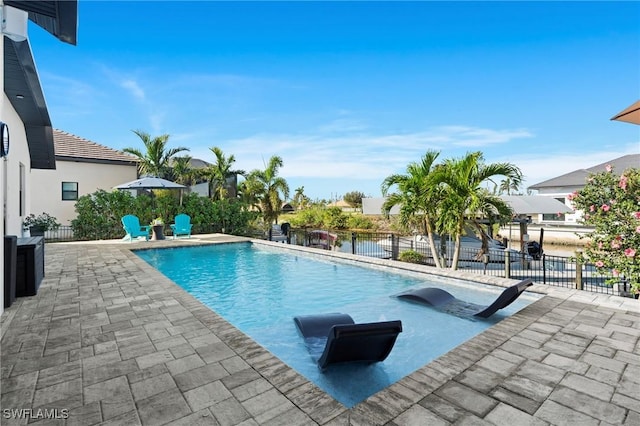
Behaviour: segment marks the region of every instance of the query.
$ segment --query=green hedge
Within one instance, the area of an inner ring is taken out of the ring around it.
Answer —
[[[213,201],[207,197],[203,197],[193,193],[184,195],[180,206],[180,198],[176,191],[163,190],[155,191],[153,199],[145,195],[134,197],[127,191],[117,191],[109,192],[100,190],[92,194],[80,197],[76,203],[77,217],[70,222],[76,239],[82,240],[93,239],[111,239],[123,237],[124,233],[121,223],[121,218],[129,213],[139,217],[141,225],[150,224],[155,218],[161,218],[165,224],[171,224],[177,214],[184,213],[190,216],[194,232],[223,232],[236,235],[250,235],[258,213],[249,211],[244,204],[237,200],[227,200]],[[171,233],[168,225],[167,232]]]

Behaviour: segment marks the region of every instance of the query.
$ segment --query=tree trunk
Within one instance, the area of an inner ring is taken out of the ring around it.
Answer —
[[[433,236],[433,233],[431,225],[430,219],[427,215],[425,218],[425,222],[429,245],[432,255],[434,259],[435,265],[438,268],[442,268],[442,264],[441,264],[438,250],[436,248]]]

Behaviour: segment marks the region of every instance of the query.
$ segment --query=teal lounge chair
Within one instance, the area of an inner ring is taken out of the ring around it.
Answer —
[[[134,215],[127,215],[123,217],[122,216],[121,221],[126,234],[123,240],[127,240],[132,241],[134,238],[145,237],[145,240],[149,241],[150,231],[151,226],[141,226],[140,222],[138,217]]]
[[[175,217],[174,224],[170,224],[173,234],[173,238],[176,239],[178,235],[185,235],[189,238],[191,237],[191,233],[192,225],[190,222],[190,216],[184,214],[180,214]]]

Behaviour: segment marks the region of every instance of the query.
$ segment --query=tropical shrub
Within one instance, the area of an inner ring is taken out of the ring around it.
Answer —
[[[339,207],[330,207],[325,210],[324,214],[323,223],[324,227],[331,229],[345,229],[347,226],[347,217],[342,211]]]
[[[374,223],[367,217],[360,214],[356,214],[348,216],[347,221],[347,229],[364,229],[368,230],[376,228],[375,227]]]
[[[582,224],[595,227],[593,231],[581,236],[590,240],[581,256],[583,260],[594,264],[600,273],[612,276],[607,282],[612,283],[625,279],[629,282],[633,293],[640,294],[640,169],[636,168],[626,170],[618,177],[608,165],[604,171],[590,175],[584,188],[568,197],[577,209],[583,211]]]
[[[308,208],[310,209],[299,210],[296,214],[291,216],[288,220],[293,227],[298,228],[323,228],[323,219],[324,213],[323,209],[317,208]]]
[[[147,210],[142,204],[147,200],[137,199],[127,191],[120,191],[108,192],[101,189],[92,194],[81,196],[76,203],[75,208],[77,215],[71,222],[72,229],[75,237],[82,240],[91,239],[110,239],[122,236],[121,218],[127,214],[137,215],[144,224],[142,213]],[[151,220],[150,214],[148,220]]]
[[[159,220],[166,224],[172,223],[176,214],[183,213],[189,215],[194,226],[194,233],[203,232],[220,232],[223,228],[226,233],[241,235],[247,235],[258,213],[250,211],[240,201],[228,199],[213,201],[207,197],[203,197],[194,193],[185,195],[181,207],[178,194],[173,191],[155,191],[153,200],[148,196],[141,195],[137,197],[132,196],[128,191],[107,192],[102,189],[92,194],[80,197],[76,203],[76,210],[77,216],[71,223],[75,238],[81,239],[109,239],[122,237],[124,233],[121,223],[121,218],[128,214],[136,215],[142,224],[150,224],[154,221]]]
[[[411,250],[405,250],[399,254],[398,259],[403,262],[420,264],[424,261],[423,255],[415,251]]]

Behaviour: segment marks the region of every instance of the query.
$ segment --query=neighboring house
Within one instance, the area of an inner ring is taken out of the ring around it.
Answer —
[[[211,190],[209,186],[209,182],[203,179],[199,179],[197,183],[190,187],[190,192],[206,197],[212,197]],[[234,174],[228,178],[225,187],[227,194],[227,198],[236,198],[238,193],[237,191],[238,183],[238,174]],[[190,160],[192,169],[205,169],[213,165],[212,164],[200,159],[194,158]]]
[[[210,196],[209,191],[209,186],[208,182],[201,179],[198,179],[197,183],[190,187],[189,192],[198,194],[198,195],[207,197]],[[190,167],[197,170],[200,169],[204,169],[208,168],[211,164],[203,160],[195,158],[192,158],[190,162]]]
[[[3,58],[1,83],[2,87],[2,99],[0,103],[0,120],[9,131],[9,151],[0,162],[0,189],[4,206],[2,228],[3,234],[22,236],[22,219],[32,212],[30,195],[33,188],[32,170],[47,169],[56,169],[52,126],[29,42],[27,38],[27,19],[31,20],[62,41],[75,45],[77,26],[77,1],[14,1],[6,0],[1,3],[2,23],[2,42],[0,46]],[[4,308],[4,292],[0,292],[0,314]],[[0,277],[4,280],[4,262],[0,262]],[[0,244],[0,258],[4,259],[4,245]]]
[[[63,226],[69,226],[71,220],[76,217],[75,206],[76,202],[80,196],[91,194],[101,189],[109,192],[117,185],[137,179],[137,161],[135,157],[117,150],[96,143],[69,133],[53,129],[56,166],[56,170],[32,170],[31,211],[37,215],[42,212],[46,212],[57,218]]]
[[[358,209],[351,206],[350,204],[343,200],[339,200],[328,204],[327,207],[336,207],[340,208],[343,212],[354,212],[358,211]]]
[[[281,213],[291,213],[295,211],[295,209],[290,203],[286,202],[284,204],[283,202],[281,209]]]
[[[551,197],[561,202],[573,210],[571,202],[567,198],[569,194],[583,189],[590,174],[604,171],[606,166],[609,165],[613,168],[613,173],[619,176],[626,170],[630,168],[640,168],[640,154],[629,154],[594,166],[586,169],[579,169],[551,179],[532,185],[527,189],[537,190],[539,196]],[[542,221],[547,222],[569,224],[576,224],[579,220],[582,214],[579,210],[572,213],[558,215],[553,213],[542,215]]]
[[[381,197],[375,198],[362,198],[362,213],[365,215],[373,215],[378,216],[383,215],[382,207],[387,198]],[[391,209],[390,214],[392,215],[396,215],[400,213],[400,207],[397,205]]]

